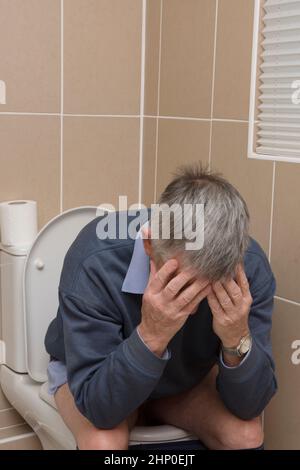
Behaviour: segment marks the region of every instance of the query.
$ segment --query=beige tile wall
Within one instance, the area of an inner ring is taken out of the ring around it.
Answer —
[[[0,107],[0,200],[34,197],[39,203],[39,226],[61,211],[82,204],[116,203],[119,194],[127,194],[131,203],[140,199],[150,205],[170,179],[175,167],[186,162],[201,161],[222,172],[238,187],[248,202],[252,218],[252,232],[270,257],[278,282],[273,338],[279,383],[287,378],[287,370],[291,370],[293,386],[300,385],[296,378],[297,366],[290,367],[291,339],[296,339],[297,315],[300,305],[298,286],[299,273],[299,224],[296,218],[300,176],[297,165],[246,160],[253,11],[253,0],[98,0],[0,0],[0,79],[7,83],[7,104]],[[269,448],[288,445],[300,448],[296,394],[285,384],[266,413],[266,441]],[[4,410],[4,425],[0,423],[0,448],[38,447],[38,441],[21,422],[12,424],[17,416],[0,392],[0,409]]]
[[[279,387],[277,396],[270,404],[265,413],[266,441],[266,448],[271,449],[295,449],[299,450],[299,434],[300,418],[298,400],[299,402],[299,380],[300,342],[292,347],[294,341],[300,339],[298,333],[300,330],[300,311],[299,304],[294,304],[277,299],[275,305],[272,338],[274,355],[278,371],[278,383]]]
[[[129,203],[138,202],[141,193],[140,162],[142,146],[141,92],[142,88],[142,48],[146,19],[142,0],[0,0],[0,79],[6,83],[6,104],[0,104],[0,201],[24,198],[38,200],[40,227],[60,212],[75,206],[107,202],[117,204],[118,195],[127,195]],[[0,389],[0,449],[40,448],[40,443],[32,431],[8,402]],[[148,185],[154,187],[154,168],[155,160],[150,158],[153,152],[149,147],[149,169],[153,179],[148,178]],[[148,128],[145,121],[145,141],[154,142],[152,119]],[[148,83],[152,75],[148,69]]]
[[[138,115],[140,102],[140,79],[141,73],[140,60],[141,54],[142,4],[141,0],[64,0],[64,113],[85,114]]]

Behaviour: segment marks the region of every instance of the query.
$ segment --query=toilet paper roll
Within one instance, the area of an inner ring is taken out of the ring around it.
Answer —
[[[32,244],[37,234],[37,205],[36,201],[26,200],[19,200],[15,201],[9,201],[0,203],[0,221],[1,243],[5,246],[28,246]]]

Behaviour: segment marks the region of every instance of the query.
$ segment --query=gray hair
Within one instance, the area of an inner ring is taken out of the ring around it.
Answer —
[[[200,164],[195,164],[188,166],[183,166],[178,169],[173,180],[168,185],[159,198],[158,204],[172,206],[173,204],[183,206],[188,203],[195,209],[200,204],[204,204],[204,243],[202,248],[198,250],[185,250],[185,244],[188,238],[183,232],[180,240],[176,235],[178,231],[178,223],[175,213],[169,229],[170,237],[167,239],[163,237],[153,238],[152,242],[154,257],[164,262],[177,254],[181,254],[183,265],[187,267],[192,267],[203,276],[211,281],[215,281],[234,274],[237,264],[242,261],[246,249],[249,242],[249,213],[245,201],[236,189],[218,173],[212,173]],[[163,224],[163,219],[158,222]],[[163,226],[158,228],[162,230]]]

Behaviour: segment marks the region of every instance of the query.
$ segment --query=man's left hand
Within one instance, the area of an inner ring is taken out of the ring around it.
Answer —
[[[246,336],[249,332],[248,319],[251,305],[253,300],[250,292],[248,280],[241,264],[239,264],[236,273],[236,280],[231,278],[225,281],[219,281],[212,283],[212,291],[207,297],[208,301],[213,317],[213,327],[214,331],[221,341],[224,346],[230,348],[237,347],[242,337]]]

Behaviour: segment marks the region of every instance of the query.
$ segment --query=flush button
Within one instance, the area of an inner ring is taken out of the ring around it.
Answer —
[[[45,266],[43,261],[41,260],[43,259],[37,258],[34,262],[35,267],[39,270],[42,270],[44,267]]]

